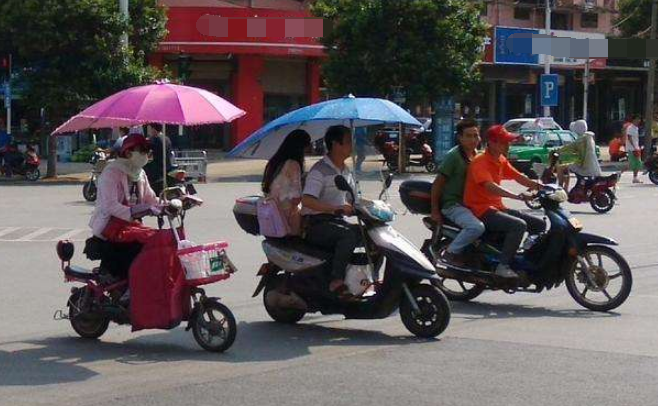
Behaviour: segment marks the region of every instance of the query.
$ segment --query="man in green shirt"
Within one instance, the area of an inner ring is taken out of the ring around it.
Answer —
[[[459,122],[456,126],[458,145],[449,151],[439,168],[439,172],[433,184],[432,191],[432,219],[440,226],[444,221],[444,217],[461,227],[461,231],[448,247],[439,256],[440,261],[455,267],[464,268],[466,260],[463,254],[464,250],[484,233],[485,226],[472,212],[463,205],[463,197],[468,165],[476,153],[476,149],[480,141],[478,122],[470,119],[466,119]]]

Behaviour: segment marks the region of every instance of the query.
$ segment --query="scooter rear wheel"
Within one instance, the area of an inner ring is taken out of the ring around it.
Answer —
[[[442,292],[437,288],[431,285],[425,284],[419,284],[408,287],[420,311],[416,313],[405,294],[402,296],[400,306],[400,314],[401,320],[409,332],[418,337],[425,338],[433,338],[439,336],[447,327],[450,321],[451,308],[448,300]]]
[[[483,285],[473,284],[465,282],[444,278],[433,284],[451,301],[467,302],[473,300],[483,293],[486,288]],[[452,283],[449,285],[445,284],[448,280]],[[453,288],[454,283],[458,285]]]
[[[590,197],[590,204],[593,209],[597,212],[602,214],[610,211],[614,207],[616,198],[614,194],[609,190],[605,190],[601,192],[593,193]]]
[[[268,295],[271,291],[276,289],[277,284],[271,284],[266,286],[263,294],[263,301],[265,309],[268,314],[274,321],[285,324],[295,324],[303,319],[306,313],[305,311],[297,309],[286,309],[274,306],[267,300]]]
[[[85,311],[89,306],[85,301],[90,300],[89,296],[85,297],[86,287],[79,290],[70,297],[68,302],[69,312],[69,320],[72,327],[79,336],[86,339],[98,339],[107,331],[110,321],[107,317],[91,312]],[[91,295],[90,291],[87,295]]]
[[[211,352],[223,352],[230,348],[235,340],[237,332],[237,327],[235,318],[229,308],[215,299],[206,299],[203,304],[203,307],[194,312],[192,323],[192,329],[193,335],[198,344],[204,349]]]

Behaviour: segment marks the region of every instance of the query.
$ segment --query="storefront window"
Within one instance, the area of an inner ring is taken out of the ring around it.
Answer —
[[[264,122],[266,123],[275,119],[289,112],[307,105],[306,98],[304,95],[292,95],[270,94],[265,94],[264,99]]]

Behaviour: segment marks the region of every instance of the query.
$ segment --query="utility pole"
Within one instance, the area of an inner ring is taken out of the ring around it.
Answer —
[[[588,57],[585,64],[585,70],[583,76],[583,84],[584,88],[583,99],[583,117],[582,115],[583,120],[587,121],[588,115],[588,105],[589,77],[590,73],[589,70],[590,64],[590,60]]]
[[[119,5],[121,14],[123,15],[126,22],[130,22],[129,5],[129,0],[119,0]],[[128,32],[126,30],[122,36],[122,46],[127,48],[129,44]]]
[[[9,54],[6,60],[7,66],[6,70],[7,74],[5,86],[5,96],[6,118],[6,131],[8,135],[11,135],[11,129],[12,125],[11,120],[12,120],[11,107],[12,96],[11,95],[11,86],[12,64],[12,54]]]
[[[647,86],[646,108],[645,115],[645,124],[644,151],[645,159],[651,155],[652,138],[652,132],[654,109],[655,76],[656,70],[656,58],[649,58],[649,66]],[[656,39],[656,32],[658,16],[658,0],[653,0],[652,5],[651,30],[650,38],[652,41]]]
[[[551,0],[546,0],[545,22],[545,26],[546,34],[550,36],[551,26]],[[545,55],[544,66],[544,74],[550,74],[550,66],[552,55]],[[544,117],[551,117],[551,111],[549,106],[544,106]]]
[[[130,20],[129,5],[129,0],[119,0],[119,8],[120,12],[123,16],[125,20],[128,24]],[[129,36],[127,28],[121,36],[121,46],[124,51],[127,51],[129,44]],[[120,137],[120,133],[119,128],[113,128],[111,136],[112,140],[116,140]],[[128,63],[127,59],[125,62]]]

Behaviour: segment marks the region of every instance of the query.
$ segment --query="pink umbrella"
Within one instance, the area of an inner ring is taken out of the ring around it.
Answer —
[[[151,85],[130,88],[115,94],[91,106],[69,120],[54,131],[53,135],[68,133],[94,128],[108,128],[125,127],[155,123],[188,126],[225,123],[241,117],[247,113],[222,98],[203,89],[166,83],[158,83]]]
[[[130,88],[115,94],[91,106],[69,120],[51,134],[56,135],[95,128],[109,128],[126,127],[154,123],[189,126],[209,124],[218,124],[231,122],[247,113],[219,96],[202,89],[186,86],[171,84],[167,82],[159,82],[155,84]],[[163,180],[166,188],[166,160],[163,160]],[[163,154],[166,147],[163,130]]]

